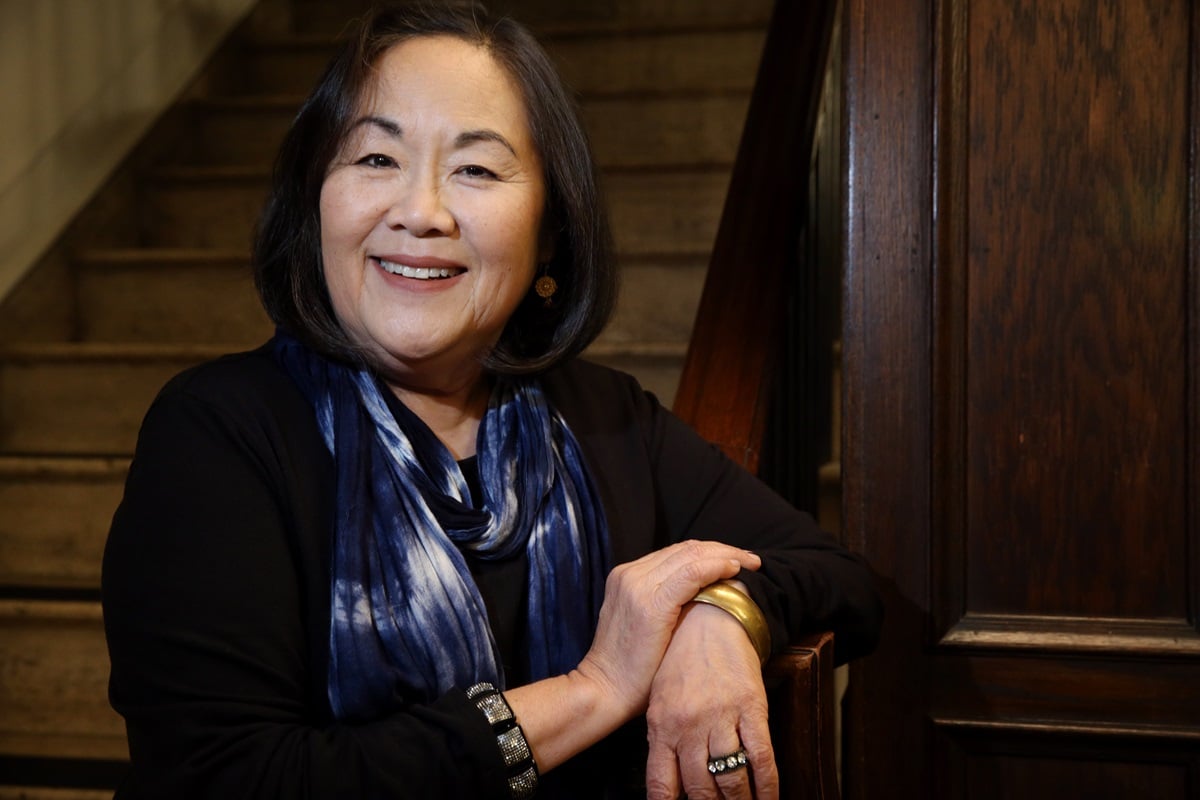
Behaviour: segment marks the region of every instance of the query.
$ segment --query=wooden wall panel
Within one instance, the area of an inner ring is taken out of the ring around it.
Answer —
[[[1124,735],[1090,735],[1082,738],[1057,732],[941,726],[937,726],[936,759],[941,767],[932,797],[980,800],[1004,800],[1015,797],[1046,797],[1061,800],[1129,800],[1133,798],[1194,798],[1200,776],[1200,758],[1186,742],[1139,741]]]
[[[966,527],[967,609],[972,612],[1187,618],[1186,561],[1175,556],[1184,550],[1187,447],[1186,380],[1188,25],[1188,1],[1132,2],[989,0],[970,3],[965,34],[968,65],[964,101],[970,109],[966,142],[966,412]]]
[[[843,335],[845,412],[843,469],[845,532],[877,570],[887,606],[886,631],[877,654],[852,667],[845,788],[849,798],[1125,797],[1192,798],[1200,794],[1200,130],[1200,3],[1180,0],[848,0],[846,35],[846,287]]]

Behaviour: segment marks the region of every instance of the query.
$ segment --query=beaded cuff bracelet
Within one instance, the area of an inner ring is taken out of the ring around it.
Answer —
[[[491,683],[481,682],[467,689],[466,693],[484,715],[496,735],[497,745],[509,771],[508,784],[510,795],[515,800],[526,800],[534,796],[538,783],[537,767],[527,741],[510,707],[504,697]]]

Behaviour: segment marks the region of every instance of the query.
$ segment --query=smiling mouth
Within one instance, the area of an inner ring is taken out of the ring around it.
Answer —
[[[391,274],[418,280],[441,280],[450,278],[465,272],[465,268],[457,267],[414,267],[385,260],[381,258],[374,258],[384,270]]]

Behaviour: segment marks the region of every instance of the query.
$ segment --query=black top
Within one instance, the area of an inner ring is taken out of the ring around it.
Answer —
[[[105,554],[102,585],[106,630],[112,662],[111,701],[127,723],[133,769],[118,798],[255,797],[506,797],[503,765],[490,727],[460,689],[427,704],[410,703],[367,724],[333,722],[327,695],[330,610],[329,548],[334,506],[334,465],[318,430],[313,409],[265,347],[190,369],[167,384],[147,414]],[[665,410],[627,375],[576,360],[545,374],[542,385],[576,436],[604,506],[616,565],[683,538],[718,539],[754,550],[764,559],[760,571],[739,576],[768,617],[776,649],[804,631],[833,629],[841,660],[874,647],[881,609],[865,565]],[[525,558],[471,564],[504,658],[510,686],[524,683]],[[603,788],[644,777],[644,754],[596,761],[598,747],[543,777],[546,790],[571,783],[570,796],[603,796]],[[634,728],[627,741],[644,747],[644,733]],[[621,734],[602,746],[621,747]]]

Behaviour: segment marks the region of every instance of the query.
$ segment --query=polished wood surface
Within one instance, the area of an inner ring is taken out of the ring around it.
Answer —
[[[848,175],[844,357],[846,433],[843,469],[846,532],[879,573],[889,609],[881,651],[852,670],[846,784],[848,797],[1186,798],[1200,793],[1200,542],[1197,423],[1200,418],[1196,175],[1200,17],[1188,0],[1049,0],[849,0],[845,44]]]
[[[781,783],[781,797],[785,800],[835,800],[839,797],[835,752],[835,719],[833,651],[834,640],[830,632],[812,635],[792,644],[787,650],[771,659],[764,668],[764,678],[768,688],[772,737]]]
[[[808,189],[809,166],[836,3],[829,0],[777,1],[759,70],[673,410],[679,416],[748,470],[757,471],[781,347],[789,271],[794,269]]]

